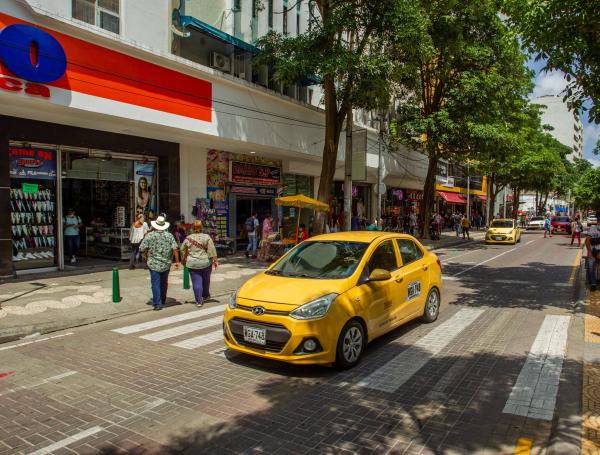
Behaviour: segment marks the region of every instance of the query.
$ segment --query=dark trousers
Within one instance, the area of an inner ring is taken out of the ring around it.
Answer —
[[[130,268],[134,267],[134,266],[136,262],[136,258],[139,251],[140,243],[133,243],[131,244],[132,250],[129,262],[129,266]]]
[[[168,286],[168,278],[170,270],[165,271],[161,272],[150,270],[151,285],[152,291],[152,296],[153,306],[158,307],[163,306],[166,302],[166,298]]]
[[[573,245],[575,239],[577,239],[579,247],[581,244],[581,233],[579,232],[573,232],[572,234],[571,245]]]
[[[462,229],[463,239],[465,238],[465,234],[467,239],[470,239],[469,232],[469,228],[467,227],[463,227]]]
[[[208,298],[210,294],[209,295],[210,278],[212,269],[212,265],[209,265],[208,267],[200,269],[189,269],[193,289],[196,303],[202,303],[204,299]]]
[[[80,239],[79,235],[64,235],[65,241],[66,252],[69,257],[73,257],[79,248],[80,246]]]

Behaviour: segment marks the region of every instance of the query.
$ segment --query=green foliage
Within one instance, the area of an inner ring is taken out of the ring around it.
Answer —
[[[578,207],[585,209],[592,209],[600,212],[600,168],[592,168],[590,167],[581,177],[575,186],[573,193],[575,201]]]
[[[524,41],[526,49],[536,56],[537,60],[546,59],[545,70],[559,70],[564,72],[569,82],[565,95],[575,109],[585,109],[584,102],[589,98],[593,102],[589,115],[596,123],[600,123],[600,111],[596,103],[600,96],[600,8],[597,0],[506,0],[505,9],[512,23]]]

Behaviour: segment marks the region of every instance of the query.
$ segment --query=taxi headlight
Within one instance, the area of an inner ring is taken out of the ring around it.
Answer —
[[[296,319],[305,320],[321,318],[326,315],[333,301],[337,298],[338,294],[334,293],[331,293],[311,301],[290,312],[290,316]]]
[[[238,289],[231,294],[228,305],[230,309],[235,309],[236,307],[237,297]]]

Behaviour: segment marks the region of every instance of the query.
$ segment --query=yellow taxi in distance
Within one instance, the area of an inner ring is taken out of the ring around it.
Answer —
[[[521,229],[516,225],[516,221],[512,219],[497,219],[492,221],[492,222],[486,233],[485,242],[487,244],[515,244],[521,241]]]
[[[412,236],[394,233],[361,231],[329,234],[313,237],[297,246],[263,272],[250,279],[232,295],[225,311],[223,327],[225,342],[228,348],[251,355],[298,364],[336,364],[342,368],[350,368],[358,362],[368,342],[411,320],[420,317],[427,322],[434,322],[439,314],[442,284],[441,265],[436,255],[429,252]]]

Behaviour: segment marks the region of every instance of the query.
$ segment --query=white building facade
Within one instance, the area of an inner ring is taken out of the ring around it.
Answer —
[[[76,245],[63,237],[63,218],[68,208],[73,208],[85,226],[80,233],[78,255],[124,260],[130,254],[126,231],[137,211],[152,216],[165,211],[171,220],[203,218],[225,246],[239,247],[243,242],[240,226],[251,212],[274,213],[284,230],[294,211],[276,209],[275,196],[300,192],[315,196],[318,189],[325,124],[319,87],[310,76],[289,87],[274,82],[268,69],[253,66],[254,40],[271,29],[293,34],[310,26],[308,2],[233,0],[7,0],[0,4],[0,160],[2,167],[0,195],[10,219],[1,221],[0,275],[7,276],[15,272],[64,268],[63,254]],[[404,151],[401,158],[383,155],[384,180],[396,204],[407,205],[406,193],[419,200],[428,162],[418,153]],[[367,131],[365,179],[355,183],[354,200],[370,218],[374,215],[378,157],[377,125],[364,113],[357,111],[355,128]],[[332,212],[339,211],[343,175],[344,137],[342,133],[332,200]]]

